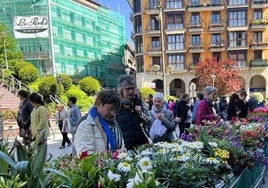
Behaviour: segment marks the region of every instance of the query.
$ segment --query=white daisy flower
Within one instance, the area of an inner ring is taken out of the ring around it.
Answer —
[[[123,159],[127,157],[129,155],[127,153],[123,152],[121,153],[119,153],[118,157],[119,159]]]
[[[134,179],[129,179],[127,184],[126,187],[127,188],[134,188]]]
[[[143,173],[144,172],[145,172],[151,169],[152,169],[152,163],[149,157],[144,157],[140,159],[138,163],[138,164],[141,168]]]
[[[136,172],[134,180],[134,183],[137,184],[142,183],[142,179],[140,177],[137,172]]]
[[[108,173],[108,177],[110,180],[110,181],[114,180],[115,182],[120,181],[121,175],[112,173],[109,169]]]
[[[126,162],[123,162],[119,163],[117,168],[118,168],[119,171],[124,172],[129,172],[131,169],[130,164]]]
[[[208,142],[208,144],[215,148],[219,146],[218,145],[216,142]]]
[[[219,164],[220,162],[220,161],[212,157],[208,157],[210,158],[206,158],[205,162],[209,163],[210,164]]]

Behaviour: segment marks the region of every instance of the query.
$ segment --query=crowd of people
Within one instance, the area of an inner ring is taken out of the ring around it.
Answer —
[[[136,88],[136,84],[135,77],[124,75],[119,78],[117,85],[117,91],[109,90],[102,90],[97,94],[94,105],[91,107],[86,115],[81,117],[81,113],[79,108],[76,104],[77,99],[74,97],[69,97],[68,102],[69,110],[66,109],[63,104],[57,104],[56,109],[55,118],[62,136],[62,141],[60,149],[64,149],[66,144],[70,147],[73,143],[73,155],[76,157],[87,156],[96,152],[98,153],[110,151],[114,153],[119,153],[123,151],[134,150],[138,147],[148,143],[165,141],[170,142],[184,134],[188,134],[187,129],[193,124],[204,125],[206,121],[213,121],[217,122],[234,120],[238,118],[245,118],[249,112],[260,106],[253,96],[247,101],[247,92],[243,90],[239,93],[233,93],[227,101],[226,96],[221,96],[219,102],[215,102],[217,98],[218,92],[217,88],[210,86],[205,87],[204,92],[196,94],[195,99],[191,99],[188,93],[183,93],[177,100],[171,99],[166,102],[164,94],[158,91],[154,95],[150,95],[143,101],[140,90]],[[23,139],[25,143],[37,139],[42,130],[46,129],[46,136],[49,136],[49,127],[48,114],[41,96],[37,93],[32,93],[29,97],[26,91],[21,90],[18,94],[21,101],[18,119],[18,124],[20,128]],[[68,133],[71,133],[72,139],[68,139]]]

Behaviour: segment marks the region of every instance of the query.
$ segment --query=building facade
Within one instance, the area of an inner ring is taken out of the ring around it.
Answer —
[[[191,69],[195,64],[208,58],[216,57],[220,60],[225,60],[229,59],[237,62],[237,66],[244,81],[242,88],[246,89],[248,93],[257,91],[262,93],[266,99],[268,96],[268,65],[267,61],[268,57],[268,1],[260,0],[157,0],[128,0],[133,11],[132,20],[134,27],[133,38],[135,45],[137,69],[137,82],[140,83],[139,87],[150,86],[154,85],[156,89],[163,92],[167,95],[178,95],[184,92],[190,92],[190,84],[195,80],[195,74]],[[217,76],[210,81],[217,82]]]
[[[90,0],[5,0],[1,0],[0,7],[0,23],[3,23],[9,27],[13,36],[17,39],[17,45],[19,50],[23,51],[25,60],[34,64],[39,70],[41,75],[52,75],[56,76],[61,73],[68,74],[73,77],[78,79],[89,75],[99,80],[103,87],[112,88],[116,88],[116,82],[118,77],[125,72],[125,66],[123,60],[126,41],[126,31],[125,20],[123,16]]]

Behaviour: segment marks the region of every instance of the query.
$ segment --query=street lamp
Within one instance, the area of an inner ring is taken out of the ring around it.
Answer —
[[[165,53],[164,42],[164,36],[163,36],[164,34],[163,29],[164,31],[163,22],[163,10],[161,4],[161,3],[160,1],[158,5],[159,11],[158,18],[160,21],[160,25],[159,29],[160,27],[161,41],[161,50],[162,66],[163,82],[163,93],[166,98],[166,85],[165,68],[165,56],[164,51]]]
[[[4,32],[0,32],[0,35],[3,39],[4,44],[3,42],[4,48],[4,52],[5,60],[6,68],[8,71],[8,64],[7,57],[6,42],[7,34]]]
[[[213,86],[214,88],[216,77],[216,75],[212,74],[211,77],[213,82]]]

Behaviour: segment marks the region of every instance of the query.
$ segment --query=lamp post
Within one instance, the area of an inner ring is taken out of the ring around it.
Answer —
[[[7,34],[4,32],[0,32],[0,35],[3,39],[4,50],[4,54],[5,60],[6,68],[8,71],[8,66],[7,55],[6,44],[6,40]]]
[[[213,87],[215,87],[215,85],[216,75],[212,74],[211,76],[213,83]]]
[[[163,29],[164,31],[163,22],[163,10],[161,4],[161,3],[160,1],[158,5],[159,11],[158,17],[160,21],[160,25],[159,29],[160,27],[161,43],[161,50],[162,66],[163,82],[163,93],[166,98],[166,84],[165,67],[165,56],[164,51],[165,53],[164,42],[164,34]]]
[[[60,76],[58,76],[57,79],[59,86],[59,94],[61,97],[61,91],[62,77]]]

